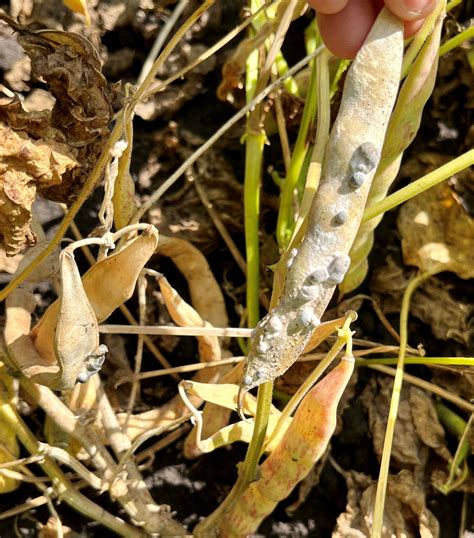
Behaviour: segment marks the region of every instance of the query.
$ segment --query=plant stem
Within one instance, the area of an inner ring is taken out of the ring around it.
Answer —
[[[405,54],[403,60],[401,77],[402,81],[407,75],[424,42],[432,31],[436,23],[438,17],[444,9],[446,4],[445,0],[438,0],[438,3],[436,7],[428,16],[425,20],[422,26],[414,36]]]
[[[455,174],[473,165],[474,163],[474,150],[470,150],[465,153],[410,184],[369,207],[365,211],[362,219],[362,223],[366,222],[375,217],[387,211],[396,207],[406,201],[451,177]]]
[[[247,270],[246,293],[247,317],[249,327],[254,328],[260,319],[259,300],[259,237],[260,191],[261,173],[265,136],[263,132],[247,132],[246,137],[245,171],[244,192],[244,215]]]
[[[372,538],[381,538],[382,534],[384,509],[389,472],[389,468],[392,445],[399,404],[404,373],[404,361],[408,338],[408,323],[409,309],[411,298],[414,292],[421,283],[435,273],[425,272],[412,279],[405,291],[402,302],[400,314],[400,348],[396,371],[393,386],[388,419],[385,435],[378,482],[375,500],[372,533]]]
[[[101,507],[91,501],[86,497],[79,493],[69,481],[58,465],[46,456],[40,464],[43,469],[53,481],[54,488],[56,493],[59,498],[64,500],[77,511],[109,528],[121,536],[132,537],[141,537],[146,536],[141,531],[129,525],[119,518],[107,512]],[[12,406],[5,400],[2,392],[0,389],[0,415],[3,420],[11,425],[15,430],[18,437],[27,450],[33,455],[42,454],[41,447],[35,437]]]
[[[439,50],[439,55],[442,56],[455,48],[459,46],[465,41],[472,39],[474,36],[474,26],[470,26],[470,27],[466,29],[450,39],[441,46]]]
[[[317,98],[317,63],[313,62],[310,81],[302,118],[295,146],[292,155],[289,169],[286,177],[283,183],[283,188],[281,194],[276,233],[277,237],[277,241],[281,249],[286,249],[291,238],[295,226],[293,206],[294,192],[297,185],[308,148],[308,133],[316,112]]]

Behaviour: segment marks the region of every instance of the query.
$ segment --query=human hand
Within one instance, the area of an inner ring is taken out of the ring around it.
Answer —
[[[308,2],[317,12],[318,25],[324,42],[330,51],[337,56],[344,58],[353,58],[362,45],[372,26],[379,12],[385,4],[390,11],[405,22],[405,37],[409,37],[417,31],[426,17],[436,6],[436,0],[308,0]]]

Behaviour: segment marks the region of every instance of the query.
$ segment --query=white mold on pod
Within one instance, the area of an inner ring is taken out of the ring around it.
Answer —
[[[309,213],[305,236],[288,270],[282,295],[270,318],[279,320],[272,331],[268,331],[269,315],[258,326],[250,347],[240,391],[241,398],[249,389],[283,374],[296,360],[304,349],[314,330],[314,321],[320,319],[333,295],[336,284],[341,282],[350,264],[349,251],[358,230],[371,184],[380,156],[389,119],[398,91],[403,53],[403,23],[384,8],[348,71],[339,110],[326,147],[320,182]],[[263,336],[270,345],[264,357],[260,354],[257,346]],[[293,331],[297,317],[302,326],[301,330]],[[309,308],[315,315],[310,323]]]

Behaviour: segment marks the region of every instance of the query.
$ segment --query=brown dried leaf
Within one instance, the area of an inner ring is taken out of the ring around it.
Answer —
[[[455,287],[438,278],[433,277],[423,283],[423,286],[417,292],[411,307],[411,313],[418,318],[430,325],[432,332],[437,338],[446,340],[452,339],[467,346],[474,333],[474,327],[471,321],[474,311],[474,307],[467,297],[461,299],[454,297],[451,292]]]
[[[433,514],[427,509],[424,489],[422,484],[417,483],[414,475],[409,470],[403,470],[397,475],[389,477],[386,503],[384,514],[384,526],[382,538],[391,538],[395,536],[403,536],[407,538],[414,538],[420,536],[427,538],[436,538],[440,536],[439,523]],[[350,536],[354,538],[364,538],[371,535],[371,523],[376,486],[373,480],[361,473],[351,472],[346,474],[346,480],[348,488],[348,500],[345,512],[338,517],[336,528],[332,534],[334,538],[344,538]]]
[[[453,339],[465,345],[469,343],[474,330],[471,320],[473,312],[473,308],[467,297],[460,298],[451,293],[456,291],[455,285],[447,282],[445,276],[434,276],[424,282],[416,292],[410,306],[410,313],[430,326],[433,333],[439,339]],[[371,285],[372,291],[383,294],[377,297],[385,314],[399,312],[403,294],[410,278],[410,274],[404,272],[393,259],[389,258],[386,265],[375,270]]]
[[[13,255],[17,253],[26,245],[35,244],[36,236],[30,228],[31,218],[31,208],[38,190],[50,186],[60,184],[64,174],[73,170],[78,164],[66,145],[54,141],[36,140],[30,139],[28,135],[22,131],[15,132],[4,123],[0,121],[0,138],[2,142],[0,149],[0,231],[7,255]]]
[[[433,369],[433,377],[432,381],[438,385],[459,396],[468,401],[472,399],[474,392],[474,372],[472,368],[454,367],[444,367]]]
[[[83,185],[90,171],[101,151],[109,132],[108,125],[112,117],[109,93],[106,80],[101,73],[101,62],[98,52],[86,38],[74,33],[46,30],[34,32],[27,27],[19,25],[4,15],[0,15],[18,34],[18,40],[31,60],[33,77],[45,80],[51,93],[56,101],[51,111],[44,111],[21,114],[19,118],[11,111],[2,112],[2,119],[13,129],[26,130],[32,138],[42,138],[48,133],[47,138],[67,144],[77,160],[81,164],[80,168],[68,171],[57,185],[41,185],[40,191],[49,199],[68,203],[73,200]]]
[[[398,221],[398,227],[402,237],[402,249],[406,264],[414,265],[424,271],[430,271],[435,269],[452,271],[462,278],[466,279],[474,277],[474,219],[467,214],[449,186],[443,183],[413,198],[403,205],[400,211]]]
[[[426,395],[421,396],[418,388],[404,386],[402,391],[391,454],[391,462],[394,467],[403,468],[413,468],[425,465],[429,455],[427,447],[431,448],[444,457],[449,459],[449,454],[444,441],[444,431],[437,418],[435,410]],[[369,423],[373,438],[374,450],[380,460],[384,441],[393,383],[392,379],[382,378],[377,380],[380,388],[374,397],[375,387],[374,383],[368,385],[364,391],[361,401],[367,407],[369,414]]]

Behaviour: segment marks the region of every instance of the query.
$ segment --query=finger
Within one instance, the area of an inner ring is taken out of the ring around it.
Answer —
[[[405,22],[404,27],[404,34],[405,38],[407,38],[413,36],[423,24],[424,20],[419,20],[415,21]]]
[[[433,10],[436,5],[436,0],[385,0],[386,5],[390,11],[404,21],[416,21],[424,18]]]
[[[308,0],[309,5],[315,9],[318,13],[329,14],[333,14],[338,12],[342,10],[347,4],[349,0]]]
[[[323,41],[331,52],[337,56],[344,58],[353,58],[362,45],[372,26],[377,14],[377,9],[371,0],[349,0],[345,8],[335,14],[328,15],[320,13],[317,16],[318,24]]]

